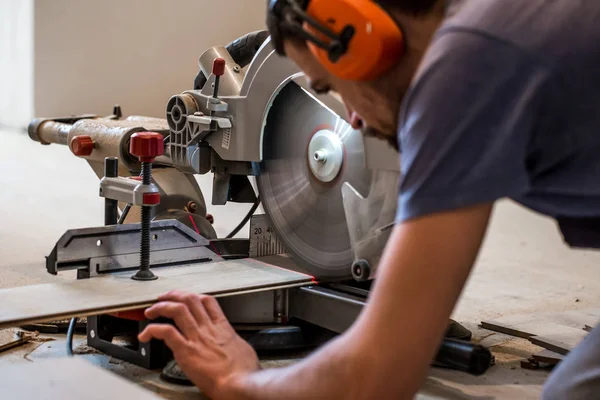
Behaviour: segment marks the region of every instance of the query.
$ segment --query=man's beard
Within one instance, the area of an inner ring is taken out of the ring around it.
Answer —
[[[364,127],[361,131],[364,136],[369,137],[373,137],[388,142],[389,145],[397,151],[399,151],[399,146],[397,136],[396,134],[388,135],[390,134],[385,134],[378,130],[370,127]]]

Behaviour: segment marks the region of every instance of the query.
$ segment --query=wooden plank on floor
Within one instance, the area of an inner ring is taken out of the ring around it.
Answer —
[[[544,350],[536,354],[532,355],[532,357],[535,361],[543,363],[552,364],[557,364],[563,360],[565,356],[546,349],[544,349]]]
[[[482,321],[481,325],[483,328],[527,339],[532,343],[563,356],[568,354],[577,344],[587,336],[590,326],[596,326],[600,317],[600,309],[587,309],[570,311],[559,313],[544,313],[510,316],[491,321]]]
[[[43,322],[80,316],[88,316],[147,307],[156,302],[160,295],[172,290],[184,290],[190,292],[221,296],[307,284],[312,281],[312,277],[252,259],[193,264],[168,268],[158,268],[153,270],[159,279],[152,281],[140,282],[131,279],[132,272],[109,274],[104,276],[81,280],[62,281],[54,283],[20,287],[0,290],[0,328],[18,326],[23,324]]]
[[[528,339],[534,336],[538,336],[561,335],[568,336],[571,334],[578,335],[585,332],[582,328],[580,329],[548,322],[535,322],[537,321],[511,324],[506,323],[490,322],[483,321],[481,325],[483,328],[506,334],[512,336]]]
[[[96,400],[117,399],[160,400],[159,396],[128,381],[111,372],[102,369],[80,358],[61,358],[52,360],[31,363],[15,364],[4,363],[0,365],[0,398],[7,400],[41,399],[48,400],[83,399]]]
[[[533,335],[537,335],[552,334],[552,332],[541,332],[539,328],[535,328],[539,325],[542,329],[545,327],[560,325],[566,327],[585,330],[586,326],[596,326],[600,320],[600,309],[583,309],[556,313],[538,313],[522,315],[514,315],[496,319],[491,321],[482,321],[481,325],[483,328],[492,330],[518,337],[527,338]]]
[[[531,343],[562,355],[567,355],[571,351],[589,334],[585,330],[578,331],[576,330],[567,334],[558,334],[542,336],[533,336],[528,339]]]

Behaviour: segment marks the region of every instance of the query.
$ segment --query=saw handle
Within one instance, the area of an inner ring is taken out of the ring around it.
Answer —
[[[213,75],[215,76],[213,92],[213,98],[218,98],[220,78],[225,73],[226,61],[222,58],[215,58],[213,62],[212,71]]]
[[[434,361],[434,365],[464,372],[477,376],[481,375],[486,372],[493,363],[494,359],[489,349],[477,344],[461,340],[453,339],[444,339],[439,349]]]

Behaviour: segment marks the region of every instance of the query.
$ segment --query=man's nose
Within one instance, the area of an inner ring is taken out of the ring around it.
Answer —
[[[345,108],[350,121],[350,123],[353,129],[361,129],[363,126],[363,122],[361,117],[355,112],[344,102],[344,106]]]
[[[350,115],[350,123],[353,129],[362,129],[363,127],[363,121],[361,117],[355,112],[351,112]]]

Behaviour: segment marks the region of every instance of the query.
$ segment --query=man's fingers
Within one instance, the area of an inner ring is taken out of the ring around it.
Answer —
[[[160,300],[175,301],[185,302],[187,304],[195,303],[199,301],[203,304],[205,310],[210,319],[214,322],[220,321],[226,318],[220,306],[214,297],[205,295],[199,295],[178,291],[173,291],[159,297]]]
[[[174,326],[167,324],[149,324],[138,336],[138,341],[145,343],[153,339],[162,340],[174,353],[185,350],[187,343],[183,336],[181,334]]]
[[[186,294],[186,292],[181,291],[177,290],[173,290],[159,296],[159,301],[163,301],[172,300],[176,298],[180,298],[180,296]]]
[[[215,323],[222,322],[220,321],[227,320],[218,302],[214,297],[206,296],[201,296],[201,300],[208,315],[211,320]]]
[[[198,324],[203,324],[209,322],[210,318],[201,299],[208,296],[204,296],[178,291],[173,291],[159,297],[159,301],[169,301],[182,303],[186,304]]]
[[[197,336],[198,326],[186,304],[176,302],[164,301],[156,304],[146,310],[144,315],[149,319],[155,319],[161,317],[172,319],[187,339],[191,339]]]

